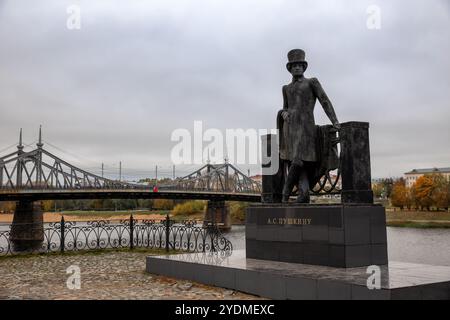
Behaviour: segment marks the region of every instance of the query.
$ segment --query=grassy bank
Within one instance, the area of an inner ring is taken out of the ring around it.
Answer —
[[[398,210],[394,211],[391,209],[386,209],[386,215],[387,225],[393,227],[421,228],[450,228],[450,212],[440,211],[408,211],[406,210],[402,211]]]
[[[407,221],[401,220],[389,220],[391,221],[387,221],[387,226],[392,227],[414,228],[450,228],[450,221],[417,221],[411,220]]]
[[[171,210],[145,211],[144,210],[128,211],[124,210],[120,211],[83,211],[72,211],[50,212],[44,212],[43,218],[45,223],[55,222],[59,222],[64,215],[66,221],[83,221],[106,220],[124,220],[128,219],[132,213],[134,218],[139,220],[146,219],[155,220],[164,219],[167,213],[171,214]],[[0,214],[0,223],[11,223],[13,220],[13,214]]]
[[[419,220],[442,221],[450,221],[450,212],[442,211],[413,211],[401,210],[403,211],[397,210],[395,211],[391,209],[386,209],[386,216],[387,220],[395,219],[398,220]]]

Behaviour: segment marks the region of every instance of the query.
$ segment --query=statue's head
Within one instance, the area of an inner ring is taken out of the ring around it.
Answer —
[[[308,64],[305,60],[305,53],[303,50],[299,49],[293,49],[288,52],[288,62],[286,66],[289,72],[294,76],[301,76],[307,68]]]

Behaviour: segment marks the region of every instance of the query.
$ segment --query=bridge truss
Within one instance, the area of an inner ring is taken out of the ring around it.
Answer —
[[[122,181],[109,179],[90,173],[71,164],[44,149],[42,141],[42,134],[40,129],[37,148],[25,153],[22,141],[22,131],[20,131],[19,143],[15,152],[0,157],[0,187],[3,191],[19,189],[23,190],[50,189],[62,190],[75,189],[83,190],[96,189],[149,189],[149,185],[135,184]],[[158,189],[165,190],[204,191],[218,192],[261,193],[261,185],[244,174],[230,163],[215,165],[208,164],[194,172],[180,179],[175,180],[167,185],[160,185]]]
[[[219,190],[226,192],[258,193],[261,193],[261,185],[259,182],[255,181],[243,173],[233,165],[228,163],[223,164],[207,164],[194,172],[176,181],[176,183],[173,188],[180,190],[216,191]]]

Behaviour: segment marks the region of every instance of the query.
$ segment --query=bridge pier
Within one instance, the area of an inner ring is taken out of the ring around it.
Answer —
[[[208,223],[212,223],[217,225],[220,230],[227,231],[231,229],[231,218],[229,212],[229,205],[224,201],[210,200],[207,202],[207,206],[204,219],[204,225]]]
[[[12,246],[12,250],[16,252],[28,252],[38,250],[40,249],[44,240],[43,214],[40,201],[21,200],[16,202],[16,207],[14,215],[13,222],[11,226],[10,239]]]

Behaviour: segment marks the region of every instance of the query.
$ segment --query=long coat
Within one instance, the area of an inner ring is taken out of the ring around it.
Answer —
[[[313,162],[318,161],[317,152],[317,130],[314,117],[314,108],[317,98],[333,124],[338,123],[333,107],[330,101],[319,82],[316,78],[303,78],[298,81],[293,82],[287,85],[283,86],[283,109],[278,112],[277,121],[277,127],[280,131],[280,158],[294,162],[300,160]],[[281,115],[282,111],[288,111],[289,118],[286,122]]]

